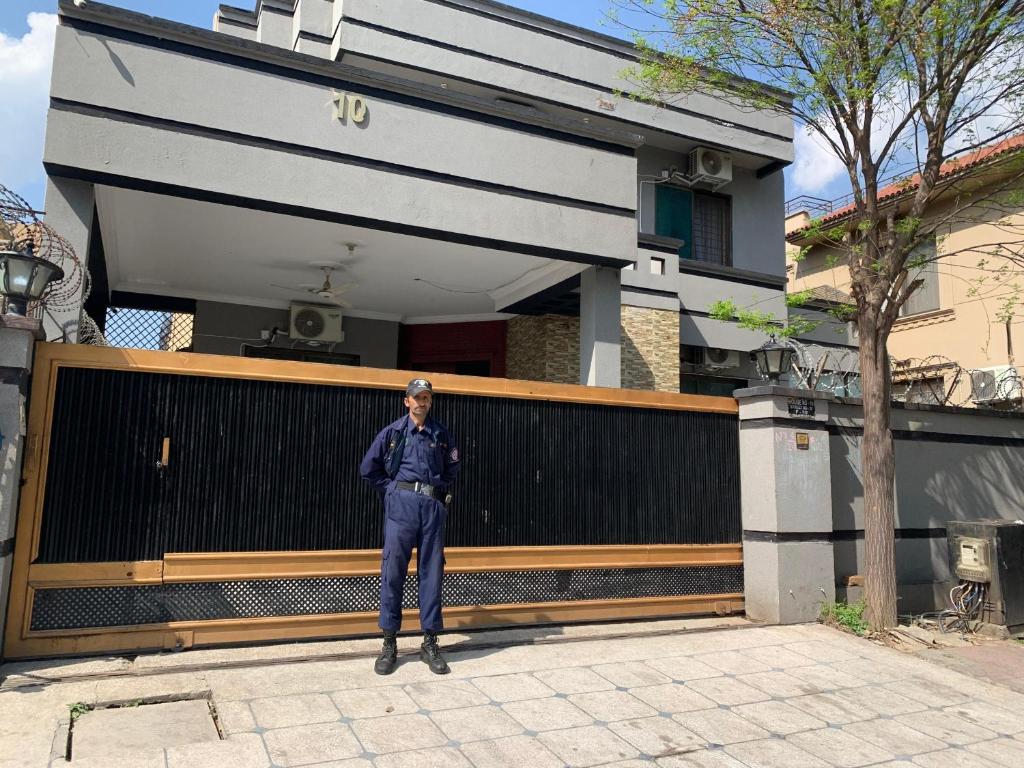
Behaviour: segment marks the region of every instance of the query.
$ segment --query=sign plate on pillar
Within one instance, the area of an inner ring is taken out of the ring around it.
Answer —
[[[795,434],[795,442],[798,450],[810,450],[810,437],[808,433],[799,432]]]
[[[788,412],[791,416],[814,417],[816,414],[814,398],[788,398]]]

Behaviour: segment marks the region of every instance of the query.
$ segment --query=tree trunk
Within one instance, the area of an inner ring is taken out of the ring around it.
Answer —
[[[865,558],[864,562],[866,618],[874,629],[880,630],[897,625],[897,602],[894,545],[894,448],[891,430],[891,377],[884,333],[880,333],[872,318],[861,317],[859,358],[864,409],[864,428],[861,446],[861,458],[864,493]]]

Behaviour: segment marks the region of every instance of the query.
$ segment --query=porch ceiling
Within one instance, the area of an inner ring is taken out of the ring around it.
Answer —
[[[352,306],[349,315],[411,322],[496,317],[494,293],[540,280],[549,272],[564,271],[568,264],[552,259],[433,240],[382,231],[99,185],[96,198],[111,290],[284,308],[294,301],[323,302],[302,291],[297,286],[322,282],[323,274],[312,262],[335,262],[344,266],[332,278],[333,284],[358,283],[343,296]],[[357,243],[354,259],[349,259],[345,243]],[[296,286],[294,291],[274,286]]]

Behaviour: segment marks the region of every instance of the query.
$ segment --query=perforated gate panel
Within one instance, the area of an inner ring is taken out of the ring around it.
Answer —
[[[375,611],[379,609],[379,576],[296,579],[131,586],[43,589],[35,593],[31,625],[33,631],[143,625],[179,621],[336,614]],[[443,585],[443,603],[447,606],[515,604],[739,593],[743,591],[743,566],[697,566],[681,568],[646,568],[525,571],[445,574]],[[417,607],[417,578],[411,572],[405,585],[404,608]]]

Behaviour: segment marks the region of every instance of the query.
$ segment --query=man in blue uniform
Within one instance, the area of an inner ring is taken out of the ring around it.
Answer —
[[[361,462],[360,475],[382,495],[385,508],[385,536],[381,569],[380,627],[385,637],[382,650],[375,663],[376,674],[386,675],[394,671],[397,661],[396,635],[401,629],[403,589],[412,549],[417,548],[420,623],[424,633],[420,656],[435,674],[445,674],[450,671],[438,648],[437,633],[442,630],[441,593],[444,562],[444,537],[449,489],[458,475],[461,457],[455,440],[445,427],[429,417],[433,394],[431,382],[415,378],[407,387],[404,400],[408,413],[379,433]]]

